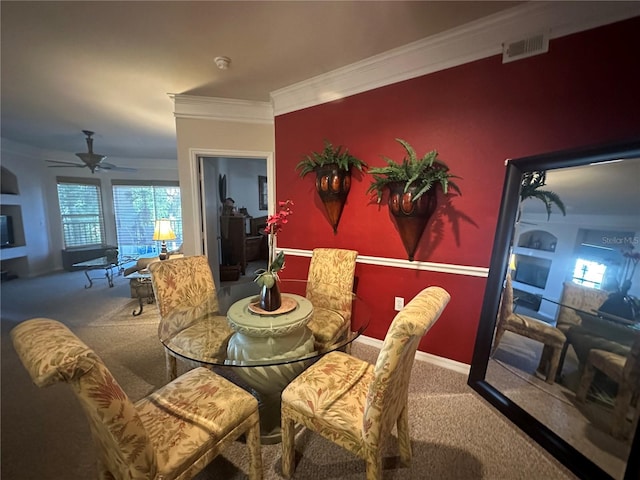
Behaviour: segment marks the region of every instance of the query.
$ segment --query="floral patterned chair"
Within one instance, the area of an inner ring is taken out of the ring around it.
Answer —
[[[282,474],[288,479],[294,471],[294,424],[301,424],[366,460],[366,475],[369,480],[382,478],[382,445],[396,424],[401,460],[406,465],[412,460],[408,419],[408,389],[411,370],[416,350],[421,339],[438,318],[450,299],[449,293],[439,287],[428,287],[421,292],[398,313],[390,326],[376,362],[375,366],[342,352],[330,352],[309,368],[287,386],[282,395]]]
[[[148,267],[157,304],[161,318],[158,329],[159,338],[165,345],[170,339],[172,351],[165,346],[166,365],[168,381],[177,378],[176,352],[185,351],[187,356],[192,355],[201,358],[224,358],[229,338],[233,332],[225,316],[220,315],[214,280],[206,256],[189,256],[150,263]],[[191,367],[199,365],[194,362],[190,362]]]
[[[544,322],[525,315],[513,313],[513,305],[514,301],[511,276],[507,275],[501,301],[492,353],[494,354],[506,330],[526,337],[544,344],[538,369],[541,373],[546,371],[546,382],[550,384],[554,383],[559,369],[561,357],[566,341],[566,335],[557,328]]]
[[[564,282],[563,289],[560,301],[561,306],[559,308],[556,320],[556,325],[565,335],[572,326],[580,325],[582,321],[581,317],[577,314],[575,309],[586,312],[591,312],[598,309],[607,299],[610,292],[603,290],[579,285],[573,282]]]
[[[616,438],[623,439],[627,437],[629,432],[635,432],[640,418],[640,404],[637,404],[640,393],[640,333],[635,333],[635,338],[629,352],[626,356],[617,354],[609,351],[594,348],[589,351],[586,364],[576,393],[576,398],[578,402],[584,403],[595,376],[596,370],[602,372],[618,384],[618,390],[615,398],[613,412],[613,419],[611,427],[611,435]],[[626,430],[627,416],[636,401],[634,417],[631,428]]]
[[[332,346],[348,333],[351,326],[351,320],[355,269],[358,252],[353,250],[325,248],[317,248],[313,250],[307,281],[306,297],[313,305],[316,310],[312,318],[307,325],[314,335],[316,350],[322,351]],[[338,311],[339,315],[331,314]]]
[[[191,479],[224,449],[241,435],[246,434],[251,461],[249,477],[255,480],[262,478],[262,465],[260,441],[258,402],[252,395],[227,380],[204,368],[193,369],[172,382],[134,404],[122,389],[96,353],[74,335],[66,326],[55,320],[36,318],[21,323],[12,330],[11,334],[16,351],[35,384],[41,388],[61,381],[68,383],[77,397],[88,419],[98,459],[99,479],[107,480]]]

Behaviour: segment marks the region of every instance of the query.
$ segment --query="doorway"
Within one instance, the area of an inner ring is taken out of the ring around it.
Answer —
[[[265,203],[264,177],[267,178],[266,198],[269,199],[273,186],[272,176],[268,173],[274,171],[272,156],[225,152],[225,155],[199,155],[197,164],[200,196],[200,216],[203,253],[207,256],[220,297],[225,296],[222,290],[230,284],[221,281],[220,270],[223,259],[222,244],[221,217],[225,198],[231,198],[234,202],[234,213],[245,218],[245,232],[249,233],[251,219],[267,216],[270,202]],[[253,276],[252,266],[248,266],[235,284],[249,284],[244,290],[251,287]]]

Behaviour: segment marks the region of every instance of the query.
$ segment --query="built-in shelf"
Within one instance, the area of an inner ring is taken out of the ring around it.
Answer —
[[[556,236],[544,230],[532,230],[523,233],[520,237],[518,243],[518,247],[530,248],[531,249],[551,252],[555,252],[558,240]]]
[[[28,257],[22,212],[22,200],[16,176],[5,167],[0,167],[1,171],[1,185],[0,190],[1,194],[0,213],[9,217],[12,238],[10,245],[5,245],[0,248],[0,270],[3,280],[25,275],[28,273]]]

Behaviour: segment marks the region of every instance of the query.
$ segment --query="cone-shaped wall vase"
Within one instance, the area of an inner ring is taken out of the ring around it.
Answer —
[[[323,203],[330,223],[335,235],[338,225],[351,184],[351,172],[341,169],[335,164],[330,164],[316,168],[316,188]]]
[[[405,184],[400,182],[396,183],[388,183],[389,193],[389,198],[388,202],[389,208],[395,220],[403,243],[408,256],[408,261],[413,261],[415,251],[428,221],[435,210],[437,203],[436,189],[432,188],[415,201],[411,201],[417,190],[411,186],[405,194],[404,189]]]

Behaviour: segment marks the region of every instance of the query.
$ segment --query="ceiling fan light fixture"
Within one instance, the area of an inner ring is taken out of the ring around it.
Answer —
[[[228,69],[231,62],[231,58],[224,56],[217,56],[219,57],[215,57],[214,61],[217,67],[221,70],[226,70]]]
[[[94,132],[86,130],[83,130],[83,133],[87,136],[86,140],[88,151],[88,153],[75,153],[89,168],[92,173],[94,173],[99,164],[107,157],[105,155],[95,154],[93,151],[93,137]]]

